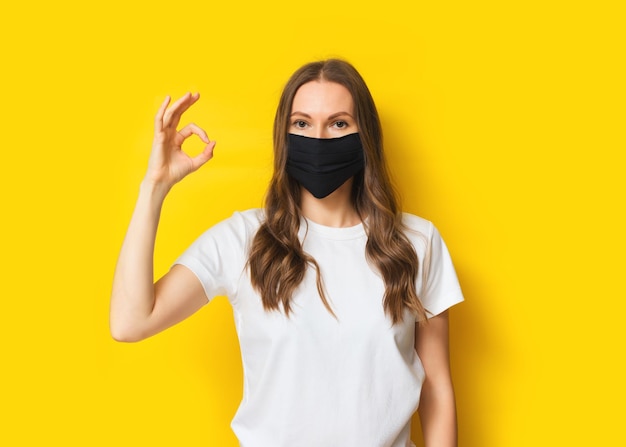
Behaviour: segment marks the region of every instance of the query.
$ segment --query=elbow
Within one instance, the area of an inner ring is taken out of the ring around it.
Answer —
[[[111,335],[114,340],[118,342],[125,343],[134,343],[142,340],[142,338],[141,338],[129,333],[123,332],[113,331],[112,329],[111,334]]]
[[[111,304],[109,316],[109,328],[110,334],[115,341],[126,343],[132,343],[140,341],[147,338],[146,331],[147,320],[139,313],[130,308],[117,304],[126,301],[115,295],[111,297]]]
[[[110,332],[113,339],[118,342],[125,343],[134,343],[142,340],[133,333],[124,331],[111,329]]]
[[[113,339],[118,342],[127,343],[135,343],[147,338],[143,333],[138,327],[137,325],[129,324],[123,324],[112,319],[110,321],[110,333]]]

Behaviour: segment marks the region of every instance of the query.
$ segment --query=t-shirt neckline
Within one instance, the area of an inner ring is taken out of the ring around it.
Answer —
[[[308,231],[310,233],[315,233],[329,239],[344,240],[355,239],[366,235],[363,223],[361,222],[353,226],[345,227],[331,227],[317,223],[303,216],[301,218],[300,232],[302,236]]]

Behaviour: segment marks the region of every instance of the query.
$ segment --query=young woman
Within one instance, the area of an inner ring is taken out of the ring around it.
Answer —
[[[154,142],[147,171],[116,268],[111,303],[111,331],[115,340],[136,341],[150,336],[188,317],[217,295],[227,295],[234,311],[245,376],[244,397],[231,426],[243,447],[314,446],[410,446],[410,418],[418,409],[426,447],[456,446],[455,402],[449,364],[447,308],[464,300],[446,246],[431,223],[416,216],[401,213],[392,189],[383,153],[381,128],[375,105],[363,79],[351,65],[338,59],[306,64],[292,75],[282,94],[274,123],[274,172],[263,209],[239,212],[205,232],[176,262],[169,272],[153,285],[153,260],[154,244],[162,203],[173,185],[211,159],[215,145],[201,128],[191,123],[177,130],[182,115],[200,96],[187,94],[170,106],[167,97],[156,114]],[[183,142],[194,133],[207,144],[202,154],[190,158],[180,149]]]

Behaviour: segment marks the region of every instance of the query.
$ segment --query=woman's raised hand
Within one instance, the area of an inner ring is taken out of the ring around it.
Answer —
[[[199,99],[199,94],[187,93],[168,108],[171,99],[168,95],[161,105],[156,115],[153,144],[145,180],[168,190],[176,183],[181,180],[187,175],[195,171],[212,158],[215,141],[210,141],[205,131],[195,124],[191,123],[177,131],[177,127],[184,112]],[[206,145],[201,153],[192,158],[182,150],[183,142],[192,135],[197,135]]]
[[[182,114],[199,99],[199,95],[188,93],[168,107],[170,103],[170,97],[165,98],[156,115],[153,145],[146,175],[141,184],[133,215],[119,255],[114,277],[111,299],[111,334],[119,341],[136,341],[158,332],[190,315],[206,303],[206,297],[200,284],[190,271],[183,268],[174,268],[167,274],[169,287],[159,288],[154,286],[154,249],[161,208],[169,189],[188,174],[198,169],[212,157],[215,143],[209,140],[205,132],[195,124],[189,124],[177,130]],[[182,143],[194,134],[205,143],[204,150],[199,155],[191,157],[181,150]]]

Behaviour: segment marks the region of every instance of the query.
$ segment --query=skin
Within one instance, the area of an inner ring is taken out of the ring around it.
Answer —
[[[156,233],[162,206],[166,196],[173,185],[200,167],[212,158],[215,142],[209,140],[204,130],[194,124],[190,124],[177,131],[181,116],[189,107],[199,99],[199,95],[186,94],[168,108],[170,97],[166,98],[155,117],[154,140],[146,174],[141,184],[138,199],[119,256],[114,275],[110,308],[110,330],[114,339],[125,342],[133,342],[147,338],[187,318],[208,302],[199,280],[188,268],[177,265],[153,285],[153,258]],[[202,153],[193,158],[184,153],[181,148],[183,141],[196,134],[206,145]]]
[[[416,351],[422,363],[426,374],[421,393],[420,404],[418,409],[424,440],[424,446],[429,447],[457,447],[457,426],[455,398],[450,369],[449,352],[449,325],[448,312],[446,311],[429,319],[428,324],[424,325],[416,325],[416,336],[415,345]]]
[[[177,130],[182,114],[199,99],[199,95],[189,93],[170,105],[170,97],[165,98],[155,117],[154,138],[146,175],[141,183],[136,205],[119,256],[114,276],[110,308],[110,330],[114,339],[124,342],[136,342],[151,336],[185,319],[203,307],[208,301],[200,282],[188,268],[177,264],[157,282],[153,283],[154,248],[158,224],[163,203],[172,186],[202,166],[212,158],[215,141],[210,141],[205,131],[195,124],[189,124]],[[447,311],[428,320],[428,325],[417,325],[415,347],[426,373],[419,410],[426,447],[453,447],[457,445],[455,400],[450,372]],[[295,95],[292,107],[290,133],[317,138],[334,138],[358,132],[352,97],[346,88],[336,83],[315,81],[302,85]],[[323,199],[317,199],[303,188],[301,207],[303,214],[313,221],[327,226],[344,227],[356,225],[361,222],[350,200],[352,179],[348,179],[341,187]],[[206,143],[203,152],[194,157],[188,156],[182,149],[183,142],[194,135]]]

